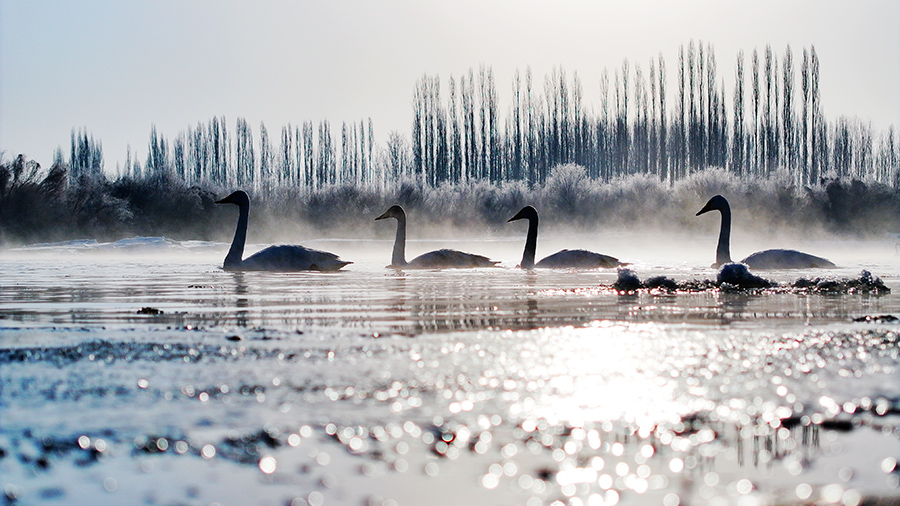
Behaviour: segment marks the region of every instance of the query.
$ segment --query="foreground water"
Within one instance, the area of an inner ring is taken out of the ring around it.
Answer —
[[[0,253],[0,480],[8,504],[387,504],[702,504],[862,503],[865,498],[900,498],[900,383],[897,324],[885,316],[900,316],[900,262],[893,256],[842,262],[839,270],[803,273],[806,277],[857,278],[863,268],[880,277],[892,293],[863,293],[850,289],[615,291],[616,271],[523,272],[506,260],[503,268],[456,271],[395,272],[383,268],[390,244],[375,242],[324,245],[357,262],[340,273],[227,273],[218,268],[224,245],[140,239],[112,244],[68,243]],[[677,281],[716,279],[701,260],[638,259],[632,267],[641,278],[662,275]],[[476,245],[516,259],[518,243]],[[765,275],[787,286],[800,274],[776,271]]]

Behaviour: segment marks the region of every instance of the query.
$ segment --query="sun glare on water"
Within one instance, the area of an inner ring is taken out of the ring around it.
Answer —
[[[519,334],[532,334],[522,340],[544,342],[541,347],[543,358],[531,371],[532,377],[541,377],[544,385],[537,395],[511,407],[514,416],[532,416],[546,419],[554,424],[562,422],[577,425],[587,422],[621,420],[643,427],[669,422],[676,423],[691,407],[676,398],[676,385],[665,373],[665,359],[659,355],[665,349],[666,334],[658,323],[629,324],[595,321],[585,328],[566,327],[541,329]]]

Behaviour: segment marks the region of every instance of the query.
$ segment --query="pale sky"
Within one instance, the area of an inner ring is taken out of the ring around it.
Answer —
[[[48,167],[57,146],[68,156],[70,132],[81,126],[102,143],[108,173],[125,160],[128,145],[143,164],[152,124],[169,140],[190,125],[224,115],[231,130],[237,117],[247,118],[258,142],[259,121],[263,121],[276,144],[282,125],[329,119],[338,136],[341,122],[372,118],[379,140],[392,130],[410,133],[414,84],[424,74],[439,75],[444,82],[484,63],[493,68],[504,118],[515,70],[530,66],[538,84],[557,66],[580,75],[586,107],[599,109],[599,82],[602,68],[617,69],[625,58],[648,71],[648,61],[661,53],[667,62],[670,97],[675,95],[678,47],[694,39],[714,44],[719,75],[725,79],[729,105],[737,50],[747,55],[770,44],[780,59],[786,45],[791,44],[797,73],[803,48],[815,45],[821,64],[821,91],[825,117],[856,116],[882,130],[900,123],[900,1],[784,0],[611,1],[571,0],[537,1],[509,0],[375,1],[87,0],[72,2],[41,0],[0,0],[0,149],[8,160],[20,152]]]

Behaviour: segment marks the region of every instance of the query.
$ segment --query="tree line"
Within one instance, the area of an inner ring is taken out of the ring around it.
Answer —
[[[376,146],[372,119],[342,124],[339,141],[334,138],[332,126],[326,119],[316,124],[308,120],[297,126],[290,124],[283,127],[277,140],[272,139],[264,122],[259,124],[258,141],[246,119],[239,117],[231,131],[224,117],[215,117],[205,123],[201,122],[178,133],[170,142],[152,126],[145,164],[135,157],[129,146],[124,167],[116,167],[119,176],[140,179],[158,174],[170,175],[192,184],[238,187],[261,191],[277,187],[297,187],[315,191],[332,185],[354,184],[382,188],[408,174],[409,143],[393,132],[384,148]],[[73,137],[73,154],[82,151],[80,137]],[[77,154],[70,159],[77,163]]]
[[[490,67],[449,80],[444,97],[440,78],[426,75],[416,83],[412,137],[414,172],[430,184],[471,180],[545,182],[552,167],[570,162],[586,167],[591,178],[606,181],[632,174],[651,174],[671,184],[696,171],[716,167],[746,178],[767,177],[778,171],[787,171],[797,186],[819,185],[823,178],[855,178],[897,186],[900,182],[900,156],[893,126],[880,133],[861,120],[842,117],[829,123],[824,116],[819,84],[820,66],[815,47],[803,48],[798,71],[790,45],[780,56],[768,45],[762,52],[754,49],[749,58],[741,51],[736,57],[734,87],[729,102],[712,45],[692,42],[679,48],[674,93],[668,90],[667,64],[662,55],[649,61],[646,67],[624,60],[620,68],[602,71],[598,111],[587,107],[579,76],[558,68],[544,78],[542,90],[537,89],[530,69],[513,77],[511,103],[502,122],[498,114],[496,87]]]
[[[900,187],[900,151],[893,127],[877,133],[868,122],[846,117],[826,121],[819,87],[820,63],[815,47],[803,48],[797,65],[790,45],[779,55],[770,47],[735,56],[733,89],[729,99],[712,44],[691,41],[679,48],[672,91],[667,63],[661,54],[643,65],[624,60],[620,67],[602,70],[598,103],[589,106],[578,75],[557,67],[539,83],[529,67],[513,76],[509,103],[503,116],[493,69],[484,66],[448,80],[426,75],[414,84],[410,135],[392,131],[382,145],[376,142],[372,118],[342,123],[338,131],[326,120],[284,126],[273,136],[262,122],[255,131],[243,117],[230,124],[221,116],[184,128],[170,141],[152,126],[144,162],[129,148],[117,175],[138,180],[163,173],[191,184],[246,188],[259,191],[286,186],[312,192],[331,186],[356,185],[382,191],[410,177],[433,187],[448,183],[521,181],[531,186],[545,183],[553,167],[571,163],[583,166],[592,180],[607,181],[634,174],[649,174],[671,185],[697,171],[717,167],[743,178],[767,177],[784,170],[796,186],[817,185],[825,178],[853,178]],[[68,163],[70,179],[104,173],[102,144],[83,130],[73,131]],[[57,151],[53,166],[66,164],[61,150]]]

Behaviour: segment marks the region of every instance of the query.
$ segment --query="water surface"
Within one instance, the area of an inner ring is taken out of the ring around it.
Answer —
[[[863,497],[898,497],[900,394],[897,324],[887,319],[853,321],[866,316],[900,315],[900,263],[887,254],[880,260],[842,263],[840,270],[803,273],[808,277],[854,278],[867,268],[893,290],[887,294],[709,290],[616,292],[614,270],[521,272],[510,259],[495,269],[397,272],[383,267],[391,245],[380,241],[318,244],[357,261],[339,273],[228,273],[219,268],[225,245],[140,238],[113,244],[69,243],[6,251],[0,258],[0,475],[8,502],[21,504],[456,504],[461,502],[513,504],[748,504],[822,502],[859,504]],[[716,273],[699,262],[649,258],[631,265],[642,279],[661,274],[677,281],[715,279]],[[467,245],[514,259],[518,242]],[[764,275],[787,285],[800,274],[774,271]]]

